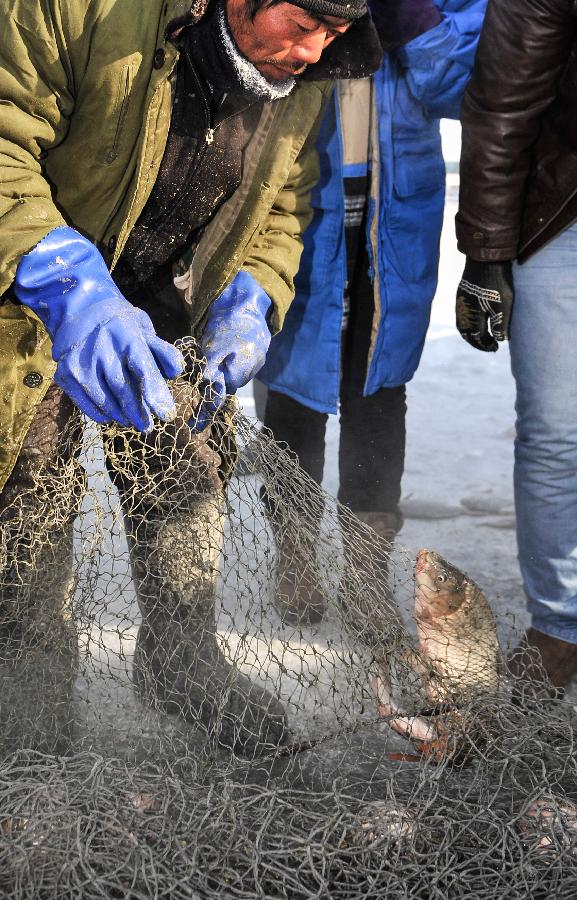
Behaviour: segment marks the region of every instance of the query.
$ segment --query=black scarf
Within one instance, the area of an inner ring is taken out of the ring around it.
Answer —
[[[218,3],[211,3],[207,12],[198,24],[184,29],[175,41],[181,53],[177,66],[171,123],[163,159],[151,194],[128,239],[114,272],[115,282],[136,303],[141,284],[159,279],[164,283],[170,276],[171,265],[185,249],[197,243],[205,227],[219,208],[236,190],[241,182],[243,152],[260,118],[262,103],[239,89],[234,69],[223,47],[217,16]]]

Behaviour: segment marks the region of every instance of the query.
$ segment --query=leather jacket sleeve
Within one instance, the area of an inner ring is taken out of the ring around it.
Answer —
[[[466,93],[462,109],[463,139],[461,162],[460,208],[457,217],[457,233],[460,250],[473,259],[491,261],[509,260],[517,257],[526,187],[532,163],[532,150],[539,135],[541,121],[556,97],[560,76],[566,65],[575,36],[577,4],[574,0],[491,0],[480,41],[473,76]]]

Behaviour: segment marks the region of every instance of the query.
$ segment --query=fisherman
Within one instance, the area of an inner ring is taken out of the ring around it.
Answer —
[[[21,647],[54,652],[56,632],[64,634],[69,604],[73,505],[60,541],[68,542],[57,578],[34,578],[45,609],[30,613],[21,578],[39,565],[24,523],[39,520],[36,485],[46,471],[62,472],[69,461],[61,437],[76,407],[93,421],[131,427],[133,478],[109,457],[108,466],[122,502],[142,622],[136,646],[134,679],[145,700],[214,730],[220,743],[245,753],[284,740],[286,723],[281,703],[228,665],[215,639],[214,587],[222,538],[223,460],[209,440],[218,434],[219,406],[256,373],[291,301],[303,230],[309,220],[309,192],[318,175],[312,130],[331,88],[331,78],[366,76],[379,65],[381,50],[364,0],[194,0],[155,0],[145,8],[133,0],[86,0],[65,4],[3,0],[3,34],[0,49],[0,199],[0,336],[3,401],[0,413],[0,517],[11,555],[0,576],[0,643],[4,660],[18,634]],[[188,334],[196,338],[205,355],[206,403],[192,411],[186,445],[203,463],[174,474],[175,510],[167,513],[166,447],[155,445],[151,430],[157,420],[167,423],[165,437],[176,448],[183,434],[166,380],[181,374],[184,359],[173,342]],[[134,492],[148,489],[139,505]]]
[[[458,247],[468,257],[457,295],[456,324],[463,337],[479,351],[494,352],[508,338],[517,393],[514,479],[519,559],[532,622],[520,645],[538,652],[550,682],[562,690],[577,672],[577,431],[573,418],[577,404],[577,367],[574,354],[577,343],[577,51],[575,7],[561,0],[494,0],[489,6],[473,77],[466,94],[462,112],[463,130],[460,201],[457,223]],[[534,680],[539,675],[533,664],[526,665],[527,654],[514,654],[511,663],[514,672]]]
[[[264,421],[279,441],[287,442],[311,477],[320,484],[323,476],[325,432],[329,413],[340,412],[339,499],[390,544],[401,526],[400,500],[405,448],[406,385],[418,367],[436,289],[445,187],[445,168],[442,156],[439,126],[441,117],[458,118],[461,100],[472,66],[487,0],[374,0],[372,14],[387,52],[378,73],[362,81],[341,81],[324,117],[318,144],[322,175],[313,193],[314,219],[304,235],[304,252],[296,283],[296,295],[281,333],[275,336],[258,379],[270,388]],[[285,531],[279,537],[279,565],[276,606],[287,621],[319,621],[327,607],[314,566],[314,547],[306,548],[299,533],[300,553],[290,544]]]

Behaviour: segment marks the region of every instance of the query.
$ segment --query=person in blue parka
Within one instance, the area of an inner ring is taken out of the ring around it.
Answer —
[[[340,407],[339,499],[389,542],[403,524],[399,508],[405,449],[405,387],[419,364],[436,287],[445,189],[445,168],[441,150],[440,118],[458,118],[463,92],[470,76],[487,0],[373,0],[372,13],[386,51],[381,68],[372,78],[339,82],[323,121],[317,145],[322,172],[312,197],[314,217],[304,236],[304,250],[296,283],[296,297],[288,313],[283,331],[273,338],[265,365],[257,377],[269,388],[264,421],[278,441],[285,441],[298,456],[302,466],[318,483],[322,482],[326,419]],[[279,546],[277,608],[287,621],[319,621],[326,603],[316,588],[309,555],[301,560],[294,547]]]

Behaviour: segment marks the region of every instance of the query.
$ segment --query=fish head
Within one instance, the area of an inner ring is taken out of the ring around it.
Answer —
[[[466,589],[469,583],[467,578],[461,571],[444,560],[438,554],[431,550],[421,549],[418,554],[414,570],[415,582],[415,612],[417,619],[428,621],[441,617],[446,617],[460,610],[467,597]]]
[[[437,703],[450,696],[454,697],[464,689],[494,693],[498,683],[498,645],[496,625],[490,605],[482,592],[472,579],[431,551],[420,550],[415,567],[414,611],[421,654],[440,676],[439,680],[428,678],[427,695],[430,701]]]

